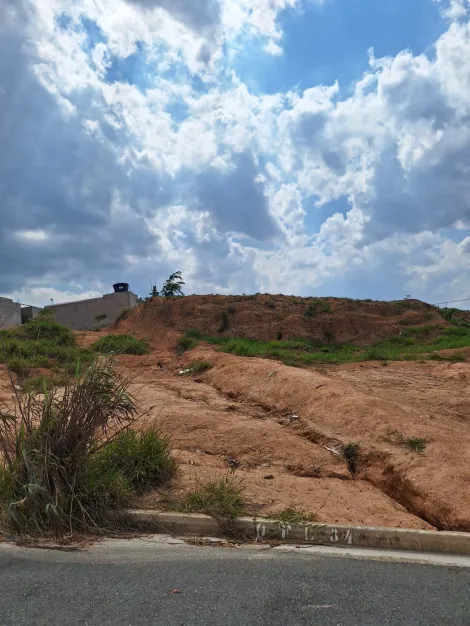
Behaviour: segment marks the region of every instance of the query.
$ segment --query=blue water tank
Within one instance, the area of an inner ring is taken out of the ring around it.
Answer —
[[[114,291],[116,293],[124,292],[128,292],[129,290],[129,284],[127,283],[117,283],[113,285]]]

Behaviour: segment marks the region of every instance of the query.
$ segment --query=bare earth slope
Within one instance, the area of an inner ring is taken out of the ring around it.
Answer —
[[[170,299],[155,298],[142,305],[120,324],[121,332],[127,331],[150,338],[161,335],[164,328],[182,332],[194,328],[204,335],[215,335],[223,329],[224,336],[241,337],[273,341],[281,332],[284,339],[332,340],[339,343],[371,344],[398,334],[404,328],[403,321],[410,325],[431,324],[446,324],[436,308],[428,304],[414,300],[391,302],[358,301],[338,298],[302,298],[291,296],[258,295],[254,296],[190,296]]]
[[[261,296],[255,299],[197,296],[172,300],[155,299],[134,312],[111,332],[125,332],[150,339],[154,352],[146,357],[121,357],[121,363],[136,375],[134,390],[143,408],[150,409],[146,418],[172,437],[180,458],[181,472],[175,489],[184,491],[199,480],[221,476],[228,470],[228,457],[241,463],[235,474],[243,480],[248,498],[259,514],[268,515],[292,505],[316,515],[319,521],[470,531],[470,366],[465,363],[417,362],[395,362],[384,368],[380,363],[368,362],[303,369],[289,367],[275,361],[229,355],[203,343],[181,357],[174,350],[181,332],[194,327],[204,334],[216,334],[224,313],[229,316],[229,326],[223,333],[246,337],[272,339],[280,330],[286,338],[321,336],[332,331],[339,340],[366,344],[398,334],[403,327],[399,321],[407,317],[414,324],[447,324],[434,307],[412,301],[400,303],[361,303],[330,299],[326,301],[332,313],[320,312],[310,319],[303,314],[310,302],[297,298]],[[353,480],[342,457],[334,453],[350,442],[361,443],[361,456],[358,473]],[[406,447],[391,443],[391,431],[428,441],[424,454],[411,453]],[[206,359],[213,368],[199,376],[179,376],[179,369],[194,359]],[[143,505],[154,506],[159,500],[158,493],[146,498]],[[97,338],[97,333],[82,336],[85,343]]]

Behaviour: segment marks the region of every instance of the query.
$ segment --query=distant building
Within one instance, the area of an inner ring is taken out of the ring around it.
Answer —
[[[101,297],[78,301],[48,306],[46,310],[51,312],[53,317],[56,321],[73,330],[84,330],[97,329],[111,325],[116,321],[121,312],[127,309],[135,307],[138,303],[138,296],[130,291],[128,283],[118,283],[114,285],[114,293],[108,294]]]
[[[21,305],[19,302],[16,302],[11,299],[0,297],[0,330],[1,330],[17,326],[22,324]]]

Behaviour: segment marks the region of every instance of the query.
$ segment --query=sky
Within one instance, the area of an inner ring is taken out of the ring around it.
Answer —
[[[470,0],[56,0],[0,0],[0,295],[36,306],[108,294],[114,282],[126,282],[142,297],[177,269],[183,273],[187,293],[267,293],[399,300],[407,295],[433,303],[470,298]]]

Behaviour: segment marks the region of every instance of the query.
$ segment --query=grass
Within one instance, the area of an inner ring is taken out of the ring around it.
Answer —
[[[191,336],[186,333],[186,334],[179,338],[177,341],[176,348],[179,355],[183,354],[188,351],[194,348],[197,344],[197,339],[193,336]]]
[[[190,329],[188,330],[187,330],[184,336],[191,339],[195,339],[198,340],[202,338],[202,334],[196,329]]]
[[[420,454],[424,454],[428,442],[425,438],[411,437],[407,437],[398,431],[393,431],[388,434],[387,441],[392,444],[405,447],[411,452]]]
[[[274,520],[275,519],[285,523],[306,523],[316,521],[316,516],[313,514],[309,514],[304,511],[291,506],[272,516]]]
[[[154,431],[135,433],[129,429],[138,418],[135,399],[129,392],[130,380],[122,378],[114,369],[111,359],[96,360],[75,382],[69,384],[59,393],[54,390],[39,396],[33,391],[17,397],[16,413],[0,412],[0,522],[16,532],[32,534],[53,533],[57,535],[85,530],[100,530],[108,523],[107,510],[128,505],[132,496],[157,486],[171,478],[176,470],[176,462],[172,459],[169,441]]]
[[[26,380],[23,386],[26,391],[41,393],[46,393],[58,387],[66,386],[70,380],[70,376],[66,373],[52,374],[49,376],[43,375],[31,377]]]
[[[213,366],[211,363],[205,360],[192,360],[188,367],[191,371],[191,373],[202,373],[212,368]]]
[[[93,351],[107,354],[111,353],[118,354],[130,354],[139,355],[148,354],[150,350],[148,342],[144,340],[140,340],[128,335],[122,335],[115,334],[102,337],[93,343],[91,347]]]
[[[62,383],[68,377],[74,376],[93,361],[96,356],[89,350],[83,349],[77,346],[74,334],[67,328],[55,322],[46,312],[19,328],[0,331],[0,363],[5,363],[11,371],[18,375],[22,384],[27,383],[30,377],[37,378],[32,370],[39,368],[45,368],[53,370],[57,378],[62,377]],[[51,379],[47,384],[53,383]],[[32,383],[33,388],[36,383]]]
[[[265,341],[243,338],[217,337],[198,337],[209,343],[219,346],[221,351],[247,357],[259,357],[279,360],[290,366],[303,367],[318,364],[338,364],[350,362],[373,361],[385,362],[407,360],[419,360],[424,358],[454,362],[465,361],[465,354],[459,353],[442,356],[439,351],[470,347],[470,328],[457,326],[444,327],[439,325],[426,325],[418,327],[407,327],[400,334],[372,346],[360,347],[348,344],[339,344],[332,341],[333,337],[329,335],[324,341],[292,340],[283,340],[281,334],[279,340]]]
[[[119,472],[125,479],[135,493],[142,494],[158,486],[168,484],[175,474],[177,469],[177,463],[173,457],[169,438],[162,436],[154,428],[143,432],[127,430],[119,434],[116,439],[107,445],[100,453],[98,459],[105,471]]]
[[[222,520],[233,520],[242,515],[246,509],[243,497],[243,488],[240,482],[234,478],[230,473],[218,480],[209,481],[198,484],[194,490],[186,494],[182,502],[182,509],[187,512],[203,513]]]

